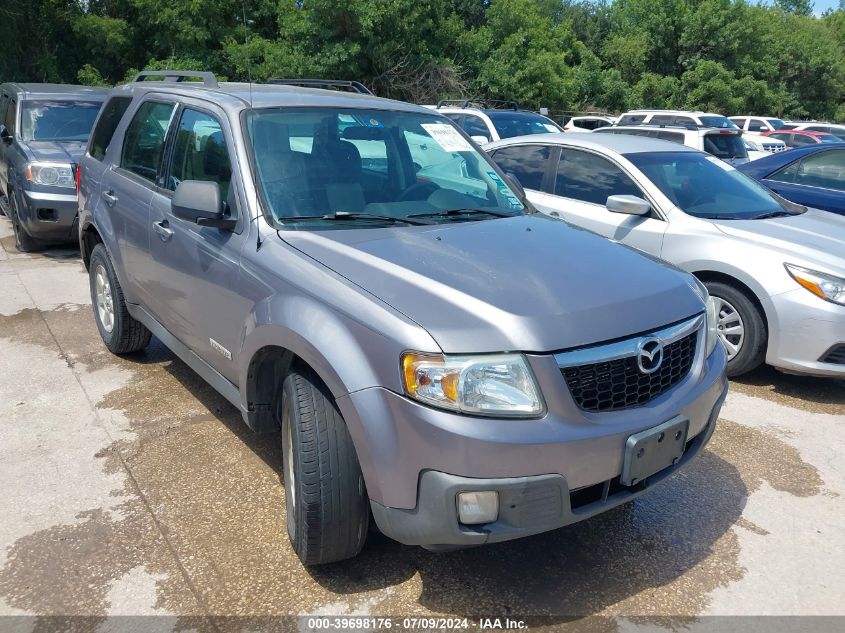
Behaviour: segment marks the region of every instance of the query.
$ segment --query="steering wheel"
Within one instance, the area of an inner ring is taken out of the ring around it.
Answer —
[[[442,187],[432,182],[416,182],[402,192],[397,199],[398,202],[403,202],[411,200],[424,200]],[[420,194],[425,191],[425,195]]]

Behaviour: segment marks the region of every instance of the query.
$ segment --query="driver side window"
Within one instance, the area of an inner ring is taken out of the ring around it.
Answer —
[[[215,182],[220,186],[221,198],[227,201],[232,172],[231,164],[222,127],[217,119],[208,114],[190,109],[184,109],[177,131],[173,152],[172,164],[168,181],[168,188],[174,190],[184,180],[194,180]]]

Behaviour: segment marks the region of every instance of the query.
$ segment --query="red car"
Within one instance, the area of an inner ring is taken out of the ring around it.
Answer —
[[[784,141],[788,148],[795,148],[808,146],[823,143],[836,143],[845,140],[835,135],[825,132],[818,132],[799,130],[775,130],[762,133],[763,136],[767,136]]]

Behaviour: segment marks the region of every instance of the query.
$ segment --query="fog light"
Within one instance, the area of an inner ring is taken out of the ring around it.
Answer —
[[[459,493],[457,497],[457,507],[460,524],[473,525],[495,522],[498,517],[498,493],[495,491],[483,491],[481,492],[467,492]]]

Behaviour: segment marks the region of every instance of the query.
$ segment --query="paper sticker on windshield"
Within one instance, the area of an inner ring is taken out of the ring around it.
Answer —
[[[712,163],[715,164],[724,170],[729,172],[736,170],[731,165],[724,161],[715,157],[711,156],[707,156],[706,159]]]
[[[543,125],[549,132],[556,133],[560,131],[557,127],[551,124],[545,123]]]
[[[468,141],[462,137],[452,125],[439,123],[429,123],[421,125],[426,131],[441,147],[445,152],[451,152],[472,151],[472,148]]]
[[[374,128],[378,128],[383,127],[382,123],[377,119],[375,118],[370,118],[365,121],[367,125]]]

